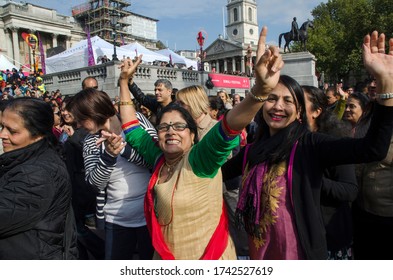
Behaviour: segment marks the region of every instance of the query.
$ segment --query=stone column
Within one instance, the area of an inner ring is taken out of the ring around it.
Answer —
[[[66,36],[66,49],[72,48],[71,47],[71,36]]]
[[[241,61],[241,73],[245,73],[245,60],[243,55],[242,54]]]
[[[6,41],[6,51],[7,51],[6,53],[8,57],[9,58],[13,58],[13,51],[12,44],[12,40],[11,36],[10,31],[9,29],[4,29]]]
[[[234,73],[237,69],[236,68],[236,57],[232,57],[232,70]]]
[[[227,62],[228,62],[226,58],[224,58],[224,73],[226,71],[227,72],[228,71],[228,67]]]
[[[18,28],[14,27],[11,28],[12,34],[12,41],[13,57],[14,61],[13,62],[16,66],[20,64],[20,53],[18,37]]]
[[[57,39],[59,34],[52,34],[52,46],[53,48],[58,46],[58,42]]]

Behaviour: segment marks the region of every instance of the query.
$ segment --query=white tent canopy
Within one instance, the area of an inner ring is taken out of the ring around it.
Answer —
[[[163,50],[159,50],[155,52],[166,56],[172,60],[172,64],[180,64],[184,65],[188,68],[192,66],[194,71],[198,69],[197,64],[197,62],[195,61],[182,56],[169,49],[161,49]]]
[[[6,69],[12,70],[10,69],[16,68],[17,70],[17,67],[8,60],[4,55],[0,55],[0,70],[3,71],[8,70]]]
[[[50,57],[46,59],[46,72],[47,74],[71,70],[74,69],[86,67],[88,66],[88,43],[86,38],[76,44],[71,48],[65,51],[54,56]],[[99,36],[95,36],[91,38],[91,42],[92,46],[95,63],[100,63],[99,58],[105,55],[110,59],[112,59],[113,51],[114,50],[113,45],[100,38]],[[128,56],[130,53],[120,47],[116,47],[116,52],[119,59],[123,59],[123,56]]]
[[[169,62],[169,58],[167,56],[157,53],[146,48],[137,42],[130,44],[121,47],[121,49],[127,50],[129,53],[128,57],[133,58],[142,54],[142,60],[143,62],[147,62],[162,61]]]

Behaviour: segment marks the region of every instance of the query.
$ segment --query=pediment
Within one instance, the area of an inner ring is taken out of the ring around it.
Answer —
[[[212,44],[206,48],[206,55],[211,55],[229,52],[236,51],[242,51],[242,46],[239,44],[226,40],[218,38]]]

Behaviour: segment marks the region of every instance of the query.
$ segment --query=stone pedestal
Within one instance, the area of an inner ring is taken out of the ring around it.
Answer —
[[[308,52],[297,52],[295,53],[288,53],[282,54],[285,63],[284,67],[281,71],[281,74],[289,76],[293,78],[301,85],[308,85],[318,87],[318,83],[317,78],[315,74],[315,63],[316,61],[315,56]]]

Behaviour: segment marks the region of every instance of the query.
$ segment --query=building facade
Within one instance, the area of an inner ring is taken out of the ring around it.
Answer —
[[[145,47],[153,50],[157,49],[156,43],[157,41],[157,24],[158,20],[148,17],[140,15],[133,13],[123,19],[123,21],[127,23],[127,27],[125,27],[125,31],[130,35],[130,41],[137,41],[145,46]]]
[[[124,0],[90,0],[85,3],[79,5],[72,8],[72,15],[79,23],[83,28],[88,27],[92,36],[98,35],[101,38],[107,41],[114,41],[118,45],[129,44],[136,41],[148,48],[152,49],[156,49],[157,35],[157,24],[158,20],[133,13],[130,10],[131,2]],[[116,28],[116,35],[114,32]],[[114,33],[116,37],[114,38]]]
[[[43,52],[46,58],[70,48],[76,43],[86,38],[85,24],[81,24],[81,21],[89,24],[91,35],[98,35],[107,41],[112,42],[112,27],[110,21],[109,12],[115,10],[115,11],[122,10],[117,28],[118,35],[116,40],[119,45],[137,41],[142,44],[151,49],[156,49],[157,35],[157,20],[133,13],[124,9],[130,6],[129,2],[122,0],[94,0],[73,8],[72,12],[75,17],[58,14],[56,10],[51,9],[27,3],[21,3],[8,0],[0,0],[0,54],[2,54],[12,63],[19,68],[24,68],[24,72],[32,72],[35,64],[40,71],[42,69],[41,60],[41,53],[39,47],[33,50],[24,39],[25,34],[33,34],[41,39]]]
[[[32,70],[32,65],[34,65],[33,55],[33,51],[23,38],[24,34],[33,34],[40,37],[42,42],[42,46],[46,56],[46,51],[58,47],[62,47],[59,49],[66,49],[72,46],[73,43],[78,42],[85,36],[84,32],[72,17],[60,15],[54,10],[26,3],[21,4],[16,2],[0,0],[0,53],[4,55],[16,66],[20,68],[25,65],[25,71]],[[38,47],[35,51],[35,61],[39,68],[41,67],[40,52]]]
[[[259,34],[259,30],[257,18],[257,5],[256,0],[228,0],[226,7],[227,9],[227,17],[226,34],[221,35],[209,46],[205,50],[206,56],[203,60],[205,64],[208,63],[208,69],[213,72],[239,75],[246,76],[251,76],[252,72],[252,67],[255,56]]]

